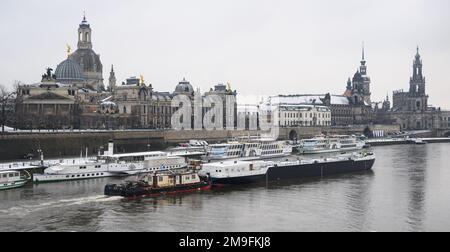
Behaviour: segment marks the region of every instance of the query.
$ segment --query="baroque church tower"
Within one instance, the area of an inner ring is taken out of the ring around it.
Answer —
[[[371,96],[370,87],[371,81],[370,77],[368,77],[367,73],[367,69],[365,57],[365,51],[363,45],[362,52],[362,58],[360,67],[359,67],[350,82],[350,78],[347,83],[346,92],[345,90],[344,96],[351,97],[354,104],[360,104],[364,105],[371,106]]]
[[[78,40],[77,49],[74,53],[70,55],[70,59],[71,59],[78,63],[82,70],[88,88],[98,91],[104,91],[103,67],[100,59],[100,55],[96,54],[93,49],[92,38],[92,30],[89,23],[86,19],[85,15],[78,29]]]
[[[115,76],[114,67],[112,64],[111,69],[111,70],[109,78],[109,82],[108,91],[110,92],[114,92],[116,85],[117,80]]]
[[[413,74],[410,80],[410,93],[413,95],[420,96],[424,96],[426,92],[425,87],[425,79],[423,75],[422,70],[423,66],[420,54],[419,53],[419,47],[417,47],[417,51],[413,64]]]

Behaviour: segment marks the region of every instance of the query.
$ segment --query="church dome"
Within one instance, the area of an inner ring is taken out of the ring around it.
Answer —
[[[64,82],[81,82],[85,79],[82,71],[80,66],[76,62],[69,58],[57,65],[57,67],[55,73],[57,81]]]
[[[358,71],[357,71],[354,76],[353,78],[353,82],[359,82],[364,81],[364,80],[360,72]]]
[[[91,49],[77,49],[74,53],[70,55],[70,58],[76,62],[81,66],[83,72],[87,72],[102,73],[102,64],[99,55],[98,55]]]
[[[192,86],[189,82],[184,79],[182,80],[184,81],[178,82],[180,83],[176,86],[175,93],[190,93],[190,94],[194,92],[194,90]]]

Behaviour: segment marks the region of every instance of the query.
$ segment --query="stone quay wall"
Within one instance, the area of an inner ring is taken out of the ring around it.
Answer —
[[[246,136],[255,136],[263,133],[259,131],[227,131],[223,130],[213,131],[197,131],[189,130],[185,131],[161,130],[157,131],[151,130],[129,130],[127,131],[91,131],[55,132],[11,133],[0,135],[0,160],[4,161],[9,160],[20,160],[30,154],[37,158],[39,149],[43,150],[45,158],[51,158],[74,157],[86,154],[86,147],[88,150],[88,155],[92,156],[97,154],[102,147],[107,148],[108,141],[114,140],[115,144],[115,152],[120,153],[153,150],[162,150],[170,146],[174,146],[178,143],[187,142],[192,139],[204,140],[212,143],[225,141],[230,138]],[[312,137],[321,133],[338,134],[362,134],[366,126],[336,128],[332,127],[314,127],[280,128],[279,140],[288,140],[293,130],[298,134],[298,139]],[[372,130],[383,130],[387,133],[400,131],[398,126],[384,125],[374,125],[368,127]]]
[[[153,150],[161,150],[178,143],[187,142],[192,139],[205,140],[212,143],[226,140],[233,137],[253,135],[254,136],[261,132],[255,131],[174,131],[170,130],[164,131],[159,131],[132,130],[128,131],[114,131],[80,132],[75,131],[71,132],[65,132],[45,133],[41,132],[27,133],[13,133],[0,135],[0,160],[4,161],[9,160],[20,160],[31,153],[37,159],[39,149],[43,150],[46,158],[74,157],[86,154],[86,147],[88,150],[88,155],[96,155],[102,146],[106,149],[109,141],[114,139],[115,147],[115,152],[120,153]]]

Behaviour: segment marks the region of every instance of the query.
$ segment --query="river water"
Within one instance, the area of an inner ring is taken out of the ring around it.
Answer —
[[[377,157],[373,171],[354,174],[348,174],[324,178],[305,179],[264,185],[243,186],[178,196],[134,201],[124,200],[117,197],[108,198],[102,195],[104,186],[111,182],[120,182],[120,179],[109,178],[38,185],[29,185],[23,188],[0,192],[0,231],[196,231],[200,232],[209,231],[450,231],[450,144],[440,144],[385,146],[372,148]]]

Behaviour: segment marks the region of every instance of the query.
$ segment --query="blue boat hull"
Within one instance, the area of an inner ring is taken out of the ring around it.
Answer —
[[[359,161],[349,160],[327,163],[299,164],[295,165],[278,167],[270,167],[266,174],[261,175],[223,178],[211,178],[213,184],[242,184],[255,183],[267,181],[275,181],[289,179],[312,177],[321,177],[330,175],[366,171],[371,170],[376,159],[367,160]]]

